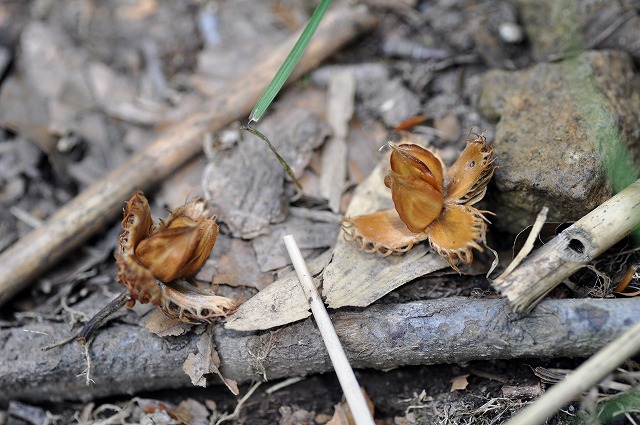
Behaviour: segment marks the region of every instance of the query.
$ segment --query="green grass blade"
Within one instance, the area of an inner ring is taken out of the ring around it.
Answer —
[[[251,127],[243,126],[240,128],[249,132],[262,139],[268,146],[291,178],[297,187],[302,191],[302,186],[296,177],[293,171],[285,160],[281,156],[274,147],[266,136],[256,129]]]
[[[274,99],[281,89],[299,60],[322,19],[332,0],[321,0],[320,4],[316,8],[309,22],[284,62],[252,110],[249,117],[249,125],[252,121],[257,123],[262,117]]]

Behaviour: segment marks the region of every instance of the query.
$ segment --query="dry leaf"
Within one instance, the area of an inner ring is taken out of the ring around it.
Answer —
[[[263,330],[304,319],[310,316],[309,305],[296,273],[292,271],[276,281],[241,305],[234,314],[230,316],[225,324],[226,328],[240,331]],[[309,272],[314,275],[322,270],[331,257],[331,250],[308,262]]]
[[[342,401],[334,406],[334,414],[333,416],[326,425],[357,425],[353,417],[348,404],[344,398]],[[371,399],[364,388],[361,388],[363,394],[368,407],[371,414],[373,417],[375,408],[373,403]]]
[[[469,374],[465,374],[463,375],[459,375],[455,377],[454,377],[450,380],[451,384],[450,392],[452,392],[458,390],[464,390],[467,388],[468,384],[468,380]]]
[[[219,370],[220,362],[219,356],[215,348],[214,339],[212,334],[213,328],[208,326],[207,332],[203,333],[200,337],[197,343],[198,354],[190,353],[183,365],[183,369],[187,375],[191,378],[192,384],[197,386],[206,387],[206,375],[213,373],[219,376],[224,383],[234,395],[239,395],[239,390],[236,381],[223,377]]]
[[[151,313],[146,321],[145,326],[146,329],[160,337],[175,336],[181,335],[187,332],[192,326],[177,319],[168,317],[159,310],[156,310]]]
[[[208,417],[210,412],[204,405],[193,399],[189,398],[184,400],[174,409],[169,413],[182,423],[192,425],[208,425],[209,423]]]

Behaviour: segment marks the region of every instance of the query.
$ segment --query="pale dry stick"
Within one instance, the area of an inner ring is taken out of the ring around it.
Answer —
[[[509,300],[515,311],[528,312],[553,289],[565,279],[590,262],[614,244],[629,234],[640,225],[640,179],[599,206],[591,212],[568,228],[530,256],[507,277],[495,279],[493,286]]]
[[[523,246],[514,259],[500,276],[495,280],[506,278],[526,257],[532,250],[534,246],[536,238],[537,238],[547,218],[549,208],[545,206],[538,215]]]
[[[312,280],[311,275],[294,237],[286,234],[283,239],[299,280],[308,298],[314,318],[326,347],[330,358],[348,404],[357,425],[374,425],[373,420],[365,399],[329,316]]]
[[[23,237],[0,255],[0,306],[27,286],[30,282],[64,257],[115,218],[133,191],[148,188],[171,173],[201,150],[200,139],[208,131],[217,131],[239,118],[247,115],[297,40],[298,33],[278,47],[274,48],[269,57],[247,73],[229,83],[224,96],[204,102],[198,110],[170,128],[126,162],[86,189],[60,209],[41,226]],[[376,19],[363,7],[336,7],[326,15],[293,73],[291,79],[300,77],[357,35],[374,26]]]
[[[263,382],[256,382],[238,402],[234,410],[231,414],[224,414],[216,421],[215,425],[218,425],[226,421],[238,418],[242,408],[246,402],[262,383]]]
[[[293,385],[305,379],[304,377],[298,376],[299,377],[294,377],[286,379],[272,386],[265,390],[265,394],[270,395],[278,391],[291,385]]]
[[[561,382],[554,386],[531,405],[527,407],[506,423],[506,425],[531,425],[544,423],[547,418],[567,403],[601,381],[617,367],[625,361],[640,351],[640,321],[631,328],[595,354]]]
[[[333,134],[325,144],[321,160],[322,172],[320,179],[320,192],[328,201],[331,211],[337,214],[340,210],[340,204],[347,175],[347,147],[348,123],[353,114],[355,98],[355,77],[350,70],[342,70],[333,75],[330,80],[328,90],[327,111],[327,120],[333,130]]]

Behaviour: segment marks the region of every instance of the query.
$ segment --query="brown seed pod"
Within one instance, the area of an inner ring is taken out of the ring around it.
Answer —
[[[481,250],[485,240],[487,221],[482,212],[472,206],[484,197],[487,185],[494,172],[493,148],[487,142],[484,136],[475,134],[476,140],[467,140],[467,145],[451,168],[446,171],[441,161],[430,151],[414,144],[402,144],[388,143],[392,150],[390,159],[391,171],[385,178],[385,185],[391,189],[395,209],[386,210],[345,219],[343,227],[347,235],[362,250],[377,252],[383,255],[405,252],[416,243],[428,239],[432,248],[446,259],[454,269],[458,270],[457,263],[461,261],[470,265],[473,259],[473,248]]]
[[[197,200],[187,203],[173,211],[167,219],[156,226],[152,220],[148,201],[141,192],[135,192],[126,205],[122,222],[123,232],[119,237],[120,249],[117,255],[118,273],[118,281],[127,287],[133,300],[143,303],[149,302],[160,307],[169,317],[177,317],[186,322],[210,321],[216,317],[225,316],[237,306],[234,301],[188,284],[182,279],[195,275],[207,259],[215,243],[218,232],[215,216],[208,219],[203,200]]]

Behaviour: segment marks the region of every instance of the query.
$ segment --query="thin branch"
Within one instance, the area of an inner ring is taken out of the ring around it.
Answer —
[[[332,312],[331,320],[344,346],[352,367],[386,370],[404,365],[419,365],[466,362],[485,359],[588,357],[631,327],[629,317],[640,317],[640,304],[634,299],[578,299],[546,300],[525,317],[513,313],[505,299],[472,299],[456,297],[443,299],[395,304],[377,304],[367,308]],[[131,392],[187,387],[193,385],[181,367],[190,353],[195,351],[197,340],[192,334],[161,338],[134,324],[115,322],[95,334],[91,348],[91,377],[101,384],[88,387],[74,376],[86,367],[86,358],[74,343],[47,351],[40,348],[50,342],[50,338],[68,334],[68,324],[43,321],[29,325],[30,329],[41,333],[25,333],[23,328],[0,328],[0,358],[6,359],[0,363],[0,403],[15,399],[56,402],[63,399],[93,399]],[[253,382],[258,374],[270,380],[331,371],[331,363],[315,322],[310,318],[279,328],[278,332],[239,332],[225,329],[222,323],[216,324],[215,343],[222,362],[219,370],[226,377],[237,380],[239,384]],[[263,353],[257,359],[249,352]]]
[[[103,308],[85,324],[77,335],[76,340],[81,344],[85,345],[95,331],[105,324],[109,317],[123,307],[131,298],[128,290],[124,290],[121,294]]]

